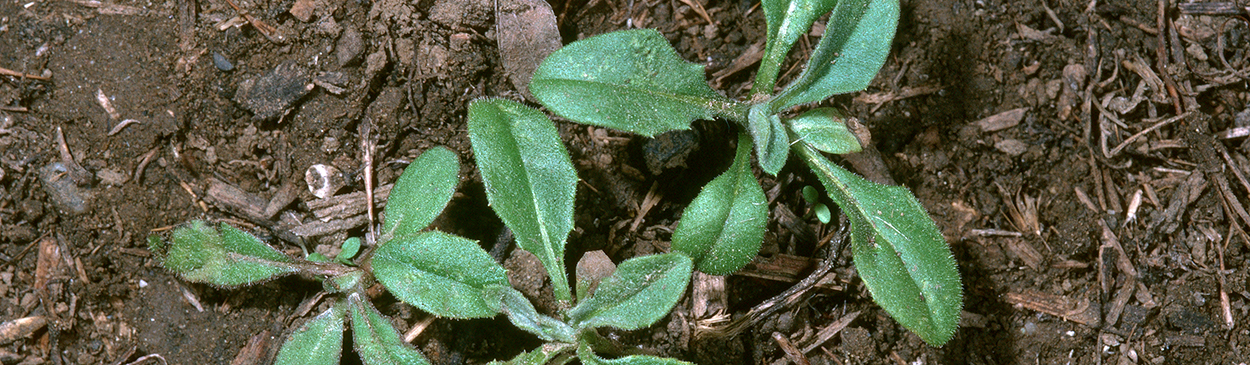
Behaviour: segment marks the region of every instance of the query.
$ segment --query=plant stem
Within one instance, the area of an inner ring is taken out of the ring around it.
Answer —
[[[757,72],[755,80],[750,94],[753,99],[762,95],[770,95],[773,93],[779,73],[781,64],[784,60],[790,49],[790,48],[777,42],[769,42],[764,55],[760,62],[760,66]]]

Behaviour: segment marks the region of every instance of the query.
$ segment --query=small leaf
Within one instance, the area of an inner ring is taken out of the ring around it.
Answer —
[[[406,365],[429,364],[426,358],[412,346],[402,340],[398,332],[389,320],[382,316],[378,310],[358,293],[352,293],[348,298],[349,302],[354,344],[356,350],[365,365]]]
[[[603,280],[593,295],[568,312],[569,321],[578,329],[608,326],[626,330],[633,330],[649,326],[668,314],[684,293],[692,272],[692,262],[687,256],[675,253],[637,257],[622,262],[612,276]]]
[[[767,202],[760,186],[750,168],[750,145],[748,137],[740,132],[736,156],[729,170],[709,182],[683,212],[678,225],[672,236],[672,251],[688,255],[696,264],[699,271],[715,275],[727,275],[739,270],[753,259],[760,249],[767,219]]]
[[[862,90],[867,87],[883,65],[889,52],[899,17],[899,0],[840,0],[834,8],[824,34],[799,77],[789,85],[770,102],[769,110],[778,111],[796,105],[823,100],[830,96]]]
[[[539,314],[533,306],[523,294],[509,286],[494,286],[486,289],[485,295],[493,302],[498,302],[499,310],[506,315],[513,324],[518,328],[536,335],[545,341],[573,342],[575,337],[574,330],[566,324],[554,318]]]
[[[361,246],[361,239],[358,237],[351,237],[346,239],[342,245],[340,253],[336,256],[336,260],[344,262],[350,261],[358,253]]]
[[[505,270],[495,262],[491,256],[474,241],[438,231],[427,231],[394,239],[378,247],[372,258],[372,269],[378,281],[400,300],[436,315],[455,318],[479,318],[495,316],[499,311],[483,299],[483,289],[493,285],[508,285]]]
[[[490,206],[513,233],[519,246],[536,255],[545,267],[553,282],[556,299],[566,301],[572,298],[563,262],[565,241],[573,227],[574,196],[578,179],[569,157],[552,122],[539,111],[509,100],[494,99],[473,101],[468,110],[468,129],[476,161],[481,172]]]
[[[757,85],[752,87],[755,92],[766,94],[772,94],[781,64],[786,58],[792,47],[800,37],[807,33],[816,19],[830,11],[838,1],[834,0],[762,0],[761,4],[766,18],[768,42],[756,78]]]
[[[385,222],[382,230],[393,237],[397,237],[420,231],[426,227],[441,213],[452,197],[459,182],[459,160],[455,153],[443,147],[435,147],[424,152],[406,168],[404,172],[396,182],[387,200]]]
[[[343,338],[345,310],[340,302],[329,309],[310,320],[290,335],[279,351],[274,365],[329,365],[338,364],[342,351],[342,338]]]
[[[862,148],[856,136],[850,131],[845,123],[845,119],[836,109],[828,108],[819,108],[808,111],[796,118],[789,120],[789,124],[799,140],[810,145],[815,148],[822,151],[835,154],[844,154],[860,152]]]
[[[193,221],[189,225],[178,228],[171,235],[171,243],[163,256],[163,264],[166,268],[179,274],[189,281],[228,287],[258,283],[296,272],[300,269],[291,262],[290,258],[251,235],[223,223],[219,231],[208,226],[203,221]]]
[[[822,223],[826,224],[830,222],[831,218],[831,213],[829,209],[826,205],[818,203],[813,206],[813,209],[818,220]]]
[[[577,349],[578,357],[584,365],[694,365],[691,363],[671,358],[666,358],[644,355],[634,355],[613,359],[604,359],[595,354],[587,343],[581,342]]]
[[[851,222],[851,239],[856,268],[877,303],[900,323],[932,346],[941,346],[950,340],[957,328],[962,306],[962,287],[955,261],[943,237],[922,206],[906,188],[878,184],[864,179],[830,162],[809,146],[800,144],[798,150]]]
[[[808,204],[815,204],[819,202],[819,192],[813,187],[809,185],[803,187],[801,191],[802,197]]]
[[[575,344],[569,343],[549,342],[529,352],[523,353],[507,361],[493,361],[488,364],[493,365],[559,365],[567,363],[572,359],[571,352],[574,348]]]
[[[766,104],[758,104],[750,108],[748,123],[751,136],[755,145],[759,163],[762,170],[771,175],[775,176],[786,163],[789,151],[789,140],[784,126],[777,115],[768,113]]]
[[[673,130],[688,129],[692,120],[710,118],[738,107],[738,103],[719,95],[706,84],[703,66],[684,61],[659,32],[651,29],[639,29],[608,33],[574,42],[551,54],[536,70],[530,84],[530,91],[542,104],[558,115],[580,123],[601,126],[650,136]]]

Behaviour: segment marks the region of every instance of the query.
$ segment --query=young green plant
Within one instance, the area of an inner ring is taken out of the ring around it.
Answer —
[[[294,273],[316,278],[335,298],[328,308],[290,334],[278,352],[276,364],[337,364],[341,356],[344,332],[351,331],[356,352],[365,364],[429,364],[422,354],[401,339],[398,331],[371,303],[366,289],[378,282],[399,300],[441,317],[464,319],[506,315],[513,324],[547,342],[504,363],[513,364],[563,364],[579,357],[584,364],[684,364],[677,360],[637,354],[611,359],[602,358],[596,352],[617,348],[596,331],[605,327],[631,330],[647,327],[666,316],[685,292],[694,264],[688,256],[676,253],[631,258],[595,276],[578,271],[576,299],[563,266],[565,241],[573,227],[573,198],[578,177],[551,121],[537,111],[507,100],[481,100],[469,106],[469,132],[491,206],[513,233],[519,247],[536,255],[550,274],[560,306],[558,318],[540,314],[523,294],[510,286],[504,269],[475,241],[438,231],[424,230],[447,205],[458,182],[459,161],[455,154],[441,147],[426,151],[404,171],[389,195],[378,245],[353,261],[361,242],[355,238],[347,240],[339,257],[294,259],[242,231],[225,224],[216,229],[199,220],[174,230],[168,242],[156,236],[149,237],[150,248],[167,268],[189,281],[229,288],[256,284]]]
[[[866,88],[886,60],[899,17],[899,0],[761,0],[767,25],[767,45],[748,100],[742,101],[725,98],[707,85],[702,66],[682,60],[661,34],[653,30],[631,30],[612,32],[575,42],[550,55],[535,72],[529,90],[549,110],[572,121],[650,136],[674,130],[688,129],[692,120],[722,118],[736,123],[740,129],[734,161],[727,171],[710,182],[686,209],[672,237],[674,251],[689,256],[699,271],[722,276],[741,269],[759,250],[768,213],[762,189],[750,169],[752,150],[762,171],[775,176],[793,154],[818,176],[827,193],[851,222],[852,249],[857,269],[875,300],[900,323],[931,345],[939,346],[952,339],[962,307],[962,285],[951,251],[920,203],[906,188],[872,183],[829,161],[824,153],[843,154],[861,151],[860,141],[847,128],[844,117],[834,108],[816,108],[792,118],[788,109]],[[797,79],[776,91],[779,69],[794,44],[823,15],[829,14],[826,29]]]

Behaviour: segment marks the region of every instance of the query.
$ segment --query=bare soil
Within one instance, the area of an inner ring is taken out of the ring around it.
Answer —
[[[785,358],[776,336],[810,348],[806,359],[818,364],[1244,364],[1250,360],[1247,215],[1250,144],[1242,132],[1250,128],[1250,30],[1245,9],[1140,0],[1110,2],[969,0],[905,2],[891,57],[867,91],[824,101],[864,121],[890,177],[915,192],[952,245],[965,283],[965,315],[954,341],[941,348],[928,347],[875,306],[850,265],[848,249],[821,241],[838,229],[812,219],[798,191],[816,179],[793,166],[763,180],[774,214],[760,259],[744,273],[730,276],[724,317],[740,318],[809,275],[832,246],[833,274],[776,313],[758,318],[734,338],[700,336],[694,326],[714,317],[687,296],[670,317],[649,329],[611,334],[626,346],[704,364],[769,364]],[[349,182],[338,195],[364,191],[363,140],[375,142],[374,179],[379,186],[393,182],[412,157],[433,146],[446,146],[461,155],[463,184],[438,227],[495,246],[503,227],[488,210],[463,123],[468,101],[484,97],[524,99],[506,65],[535,57],[501,49],[495,2],[479,0],[322,0],[238,1],[239,12],[226,1],[42,1],[0,2],[0,68],[30,77],[0,75],[0,319],[41,318],[42,324],[0,334],[0,364],[127,364],[154,354],[173,364],[269,363],[285,335],[315,313],[319,284],[291,277],[248,288],[222,289],[183,282],[162,269],[146,249],[146,237],[193,219],[225,221],[244,227],[292,255],[301,254],[292,237],[319,251],[333,251],[345,236],[361,234],[363,226],[306,237],[291,232],[314,220],[315,197],[305,187],[304,170],[315,163],[336,166]],[[696,133],[646,138],[558,121],[579,173],[577,229],[570,241],[570,263],[586,251],[605,250],[614,261],[664,250],[682,209],[728,162],[725,122],[696,122]],[[709,0],[566,0],[551,2],[561,43],[629,27],[659,29],[688,61],[704,64],[715,87],[734,98],[749,90],[753,67],[734,68],[765,35],[757,2]],[[508,358],[539,343],[499,318],[467,321],[434,319],[413,342],[436,364],[478,363]],[[406,331],[428,315],[383,295],[378,306]],[[841,332],[815,342],[817,333],[845,318]],[[803,38],[791,61],[797,61],[819,38]],[[783,68],[783,82],[799,72]]]

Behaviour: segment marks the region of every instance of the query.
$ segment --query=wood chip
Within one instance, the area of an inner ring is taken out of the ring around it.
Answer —
[[[249,193],[232,184],[213,178],[208,178],[208,187],[205,193],[204,200],[207,202],[225,210],[241,214],[250,220],[258,220],[263,221],[267,219],[264,215],[268,202],[263,199]]]
[[[712,315],[722,312],[728,308],[727,303],[728,298],[725,288],[725,276],[711,275],[695,271],[692,277],[691,314],[695,320],[699,320],[704,319]]]
[[[1040,268],[1043,257],[1034,247],[1022,238],[1006,238],[1006,248],[1025,263],[1030,268],[1036,271]]]
[[[365,204],[366,198],[365,191],[339,195],[325,199],[321,199],[310,201],[305,203],[312,212],[315,217],[324,222],[336,219],[341,219],[351,217],[365,213],[367,209]],[[389,184],[377,187],[374,191],[374,203],[379,207],[385,207],[386,201],[394,184]]]
[[[43,328],[46,324],[46,320],[44,316],[29,316],[0,323],[0,344],[8,344],[19,339],[28,338],[36,331]]]
[[[1045,293],[1031,289],[1021,293],[1006,293],[1006,301],[1011,304],[1016,305],[1091,327],[1098,327],[1100,323],[1099,309],[1087,298],[1074,299],[1069,297]]]
[[[231,365],[260,364],[266,362],[272,337],[269,330],[265,329],[251,337],[247,343],[238,353],[231,363]]]
[[[1000,113],[978,120],[975,124],[981,128],[982,132],[993,132],[1013,127],[1020,123],[1029,108],[1017,108]]]

